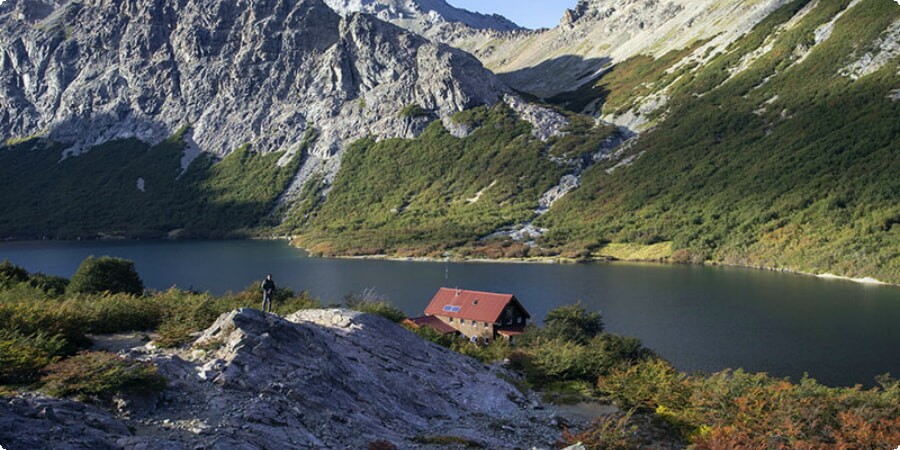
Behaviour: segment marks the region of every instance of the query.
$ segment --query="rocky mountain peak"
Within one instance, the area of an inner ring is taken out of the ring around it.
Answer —
[[[574,25],[577,21],[583,17],[588,10],[589,4],[588,0],[579,0],[575,7],[571,9],[566,9],[562,18],[559,25],[566,26],[570,26]]]
[[[395,137],[415,135],[422,127],[398,117],[399,111],[414,102],[439,117],[477,105],[496,102],[508,89],[475,59],[464,52],[438,44],[372,17],[353,14],[341,17],[321,0],[275,0],[271,1],[127,0],[110,4],[101,0],[61,3],[48,0],[18,0],[2,7],[0,29],[0,139],[36,136],[72,144],[66,155],[74,155],[95,145],[115,139],[135,138],[152,143],[160,142],[182,127],[191,126],[191,146],[221,156],[247,143],[257,151],[296,150],[310,126],[318,131],[311,163],[321,166],[338,155],[347,141],[365,136]]]
[[[443,0],[324,0],[330,7],[342,15],[359,12],[373,15],[384,21],[399,23],[419,22],[423,26],[433,26],[439,23],[458,23],[473,29],[504,31],[516,30],[522,28],[511,21],[497,14],[489,15],[477,13],[451,6]]]

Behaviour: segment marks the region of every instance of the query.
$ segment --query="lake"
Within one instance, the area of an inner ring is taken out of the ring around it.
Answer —
[[[346,294],[372,288],[411,315],[419,315],[437,289],[444,286],[515,294],[536,319],[541,319],[549,309],[580,300],[588,309],[602,311],[607,331],[637,337],[682,370],[711,372],[731,367],[799,378],[804,372],[824,383],[833,385],[872,384],[876,375],[889,372],[900,376],[900,287],[860,285],[852,282],[739,268],[623,263],[601,263],[576,265],[418,262],[311,258],[282,241],[75,241],[0,242],[0,260],[7,259],[30,270],[70,277],[82,259],[90,255],[110,255],[133,259],[148,288],[163,289],[174,286],[222,294],[229,290],[240,290],[271,272],[279,285],[309,291],[327,304],[340,302]]]

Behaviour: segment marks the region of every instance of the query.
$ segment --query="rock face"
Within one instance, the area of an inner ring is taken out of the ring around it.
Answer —
[[[415,133],[419,127],[397,114],[406,106],[414,103],[440,117],[477,105],[496,102],[507,89],[474,58],[458,50],[431,42],[371,16],[352,14],[342,18],[320,0],[294,0],[252,1],[146,0],[57,2],[21,0],[0,6],[0,139],[38,135],[73,144],[71,153],[112,139],[134,137],[155,144],[186,125],[192,127],[191,140],[201,150],[222,155],[248,142],[258,151],[295,150],[309,126],[318,129],[320,135],[311,152],[316,160],[328,160],[340,152],[345,142],[361,136],[394,137]]]
[[[114,448],[117,440],[131,434],[126,425],[121,421],[102,409],[73,401],[53,399],[35,395],[27,395],[9,399],[0,399],[0,445],[8,449],[34,449],[57,448],[88,449]]]
[[[473,29],[503,31],[508,31],[522,29],[518,25],[500,15],[486,15],[454,7],[442,0],[325,0],[328,5],[337,12],[343,15],[359,12],[374,15],[381,19],[428,34],[430,30],[453,24],[457,24]]]
[[[471,34],[447,41],[476,55],[508,84],[516,89],[544,97],[570,90],[595,77],[606,67],[638,54],[660,56],[669,51],[684,48],[697,40],[710,39],[696,54],[715,53],[743,34],[787,0],[766,0],[751,2],[736,0],[626,0],[613,2],[606,0],[579,0],[573,9],[566,10],[557,28],[524,33],[514,32],[501,35],[487,33]]]
[[[177,354],[147,349],[132,350],[131,357],[154,362],[170,384],[156,409],[136,409],[118,416],[70,401],[28,397],[0,401],[0,442],[8,443],[16,426],[18,435],[28,436],[30,448],[41,448],[50,442],[45,439],[83,434],[86,446],[96,448],[195,448],[199,445],[223,448],[365,448],[373,441],[386,440],[401,448],[420,447],[415,438],[453,436],[491,448],[547,448],[558,439],[561,431],[551,425],[554,415],[501,379],[502,369],[492,368],[424,340],[383,318],[344,310],[305,310],[284,318],[244,308],[221,316],[189,349]],[[64,420],[76,408],[83,416],[95,418],[80,424],[58,419],[55,434],[39,432],[52,426],[39,418],[48,410]]]

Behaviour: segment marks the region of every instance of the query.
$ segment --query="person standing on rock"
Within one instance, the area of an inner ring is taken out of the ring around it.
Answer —
[[[272,306],[272,301],[276,288],[276,287],[271,274],[268,274],[263,282],[262,281],[261,287],[263,295],[262,308],[262,312],[271,312]]]

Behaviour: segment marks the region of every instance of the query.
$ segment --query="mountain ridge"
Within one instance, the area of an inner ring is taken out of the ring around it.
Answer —
[[[197,2],[151,3],[134,0],[121,3],[118,11],[90,3],[67,3],[32,24],[15,11],[32,3],[18,3],[5,14],[0,39],[6,49],[0,56],[5,81],[0,88],[0,99],[7,108],[0,121],[4,140],[39,134],[53,140],[76,144],[71,153],[114,139],[134,137],[155,145],[186,125],[193,127],[192,142],[203,151],[223,156],[247,142],[259,151],[293,150],[311,124],[321,131],[312,153],[324,160],[336,154],[344,143],[369,133],[382,136],[405,135],[406,128],[397,116],[402,107],[417,102],[440,117],[476,105],[495,102],[507,89],[474,59],[460,51],[434,44],[383,22],[357,15],[342,18],[320,1],[276,2],[266,7],[233,0],[214,7]],[[368,103],[369,108],[353,108],[352,102]]]
[[[428,28],[438,25],[442,22],[458,23],[474,29],[480,29],[500,31],[508,31],[522,29],[518,25],[499,14],[484,14],[453,7],[443,0],[325,0],[326,4],[340,14],[345,15],[356,12],[371,14],[384,21],[421,27],[417,30],[424,33]]]

